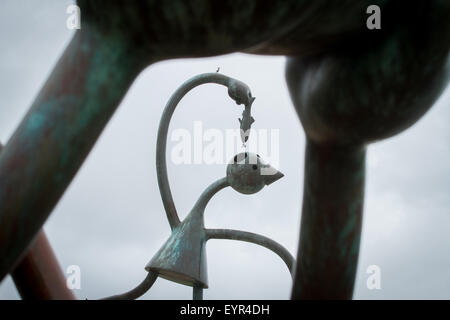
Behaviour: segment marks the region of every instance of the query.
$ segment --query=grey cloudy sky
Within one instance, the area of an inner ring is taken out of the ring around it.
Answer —
[[[256,129],[280,129],[280,169],[286,176],[255,195],[244,196],[229,188],[216,195],[206,209],[206,226],[246,230],[269,236],[296,254],[301,205],[305,138],[290,101],[284,79],[284,58],[234,54],[207,59],[190,59],[167,61],[155,64],[143,71],[136,80],[84,164],[52,214],[45,227],[63,269],[73,264],[81,266],[81,290],[75,291],[78,298],[95,299],[129,290],[145,277],[144,266],[167,238],[170,232],[158,191],[154,159],[157,128],[162,109],[173,92],[182,82],[199,73],[214,72],[219,66],[222,73],[246,82],[257,98],[253,106]],[[397,136],[369,147],[367,165],[366,197],[360,258],[354,297],[358,299],[450,299],[450,194],[450,107],[450,91],[448,87],[433,108],[412,128]],[[2,0],[0,7],[0,141],[6,142],[32,102],[56,61],[73,35],[73,31],[66,30],[66,7],[73,1],[51,0]],[[247,243],[213,240],[207,244],[209,287],[204,294],[205,299],[288,299],[292,279],[282,261],[268,250]],[[172,120],[171,129],[182,128],[193,130],[193,121],[202,120],[204,129],[215,128],[222,130],[238,127],[237,118],[242,111],[229,98],[224,88],[216,85],[206,85],[196,89],[183,99]],[[211,183],[225,174],[225,165],[176,165],[169,161],[168,167],[173,196],[182,219],[187,214],[202,191]],[[144,299],[190,299],[192,294],[191,289],[159,278]],[[381,267],[381,290],[366,289],[367,267],[373,263]],[[9,277],[0,284],[0,299],[15,299],[19,297]]]

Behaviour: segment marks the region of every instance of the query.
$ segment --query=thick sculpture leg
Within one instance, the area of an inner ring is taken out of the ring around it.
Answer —
[[[0,280],[11,270],[38,232],[79,168],[136,76],[142,67],[136,60],[130,47],[123,39],[117,39],[112,36],[100,36],[85,25],[83,30],[77,33],[62,56],[28,112],[4,148],[0,155]]]
[[[14,283],[22,299],[53,300],[74,300],[75,296],[71,290],[66,286],[66,281],[54,252],[48,240],[44,230],[40,230],[36,238],[30,246],[25,255],[17,265],[11,274]],[[0,151],[4,148],[0,142]]]
[[[292,295],[294,299],[348,299],[352,297],[359,251],[364,193],[365,159],[365,146],[347,147],[332,145],[318,145],[312,141],[308,141],[306,150],[305,163],[305,177],[299,248]]]

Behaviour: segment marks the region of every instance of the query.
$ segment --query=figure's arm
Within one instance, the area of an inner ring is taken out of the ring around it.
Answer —
[[[206,234],[207,240],[214,239],[221,239],[236,240],[248,242],[256,244],[264,247],[274,252],[284,261],[292,276],[293,268],[295,261],[293,257],[288,250],[278,243],[271,239],[267,237],[254,233],[236,230],[224,229],[206,229]]]

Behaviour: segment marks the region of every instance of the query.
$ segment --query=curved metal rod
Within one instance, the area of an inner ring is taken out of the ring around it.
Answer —
[[[112,296],[100,299],[101,300],[133,300],[138,298],[147,292],[152,286],[156,280],[158,276],[158,274],[154,272],[150,271],[144,280],[135,288],[125,293]]]
[[[66,281],[54,252],[46,236],[45,232],[42,228],[24,256],[10,274],[18,291],[23,300],[30,299],[48,300],[52,299],[61,300],[74,300],[75,296],[71,290],[66,286]],[[0,153],[3,147],[0,141]]]
[[[295,261],[293,257],[288,250],[281,245],[275,241],[267,237],[254,233],[236,230],[226,229],[205,229],[206,235],[206,240],[215,239],[221,239],[236,240],[248,242],[256,244],[264,247],[272,251],[278,255],[285,263],[293,278],[293,266],[295,265]]]
[[[240,81],[218,73],[205,73],[196,76],[188,80],[181,85],[170,98],[164,110],[160,121],[157,138],[156,159],[157,178],[161,196],[168,220],[172,230],[179,225],[180,221],[172,196],[168,178],[166,162],[166,147],[168,130],[170,121],[176,107],[182,98],[192,89],[200,85],[208,83],[216,83],[228,87],[228,92],[231,98],[235,100],[237,104],[245,103],[248,104],[249,102],[242,99],[246,97],[233,95],[237,92],[240,94],[239,89],[248,88],[245,84]]]

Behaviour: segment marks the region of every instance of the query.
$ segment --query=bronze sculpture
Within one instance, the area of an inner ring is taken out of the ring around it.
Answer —
[[[154,62],[172,58],[208,56],[238,51],[260,54],[288,55],[287,79],[292,99],[308,137],[303,215],[293,294],[293,298],[328,298],[351,299],[357,262],[362,214],[365,151],[367,143],[396,134],[413,124],[432,105],[448,82],[448,56],[450,44],[450,3],[444,0],[412,1],[406,5],[394,0],[364,1],[347,0],[332,3],[325,1],[240,1],[200,2],[170,1],[159,3],[147,0],[130,2],[125,5],[117,1],[77,1],[83,13],[83,28],[74,37],[24,119],[0,155],[0,279],[13,270],[76,173],[133,80],[142,69]],[[383,13],[383,26],[381,30],[366,30],[362,16],[366,7],[372,4],[379,5]],[[329,238],[317,237],[317,230],[329,230]]]
[[[250,113],[250,107],[255,99],[247,85],[240,81],[218,73],[207,73],[198,75],[190,79],[180,86],[170,98],[162,114],[158,131],[156,159],[157,176],[161,195],[172,232],[169,238],[151,260],[145,268],[149,273],[143,282],[129,292],[106,299],[136,299],[150,289],[158,276],[185,285],[193,287],[193,299],[198,300],[203,299],[203,289],[208,287],[206,253],[205,247],[208,240],[213,239],[227,239],[244,241],[254,243],[265,247],[271,250],[281,257],[291,273],[294,262],[294,258],[284,247],[269,238],[253,233],[235,230],[223,229],[205,229],[204,224],[204,211],[211,198],[219,191],[229,186],[242,194],[255,194],[265,186],[274,182],[283,177],[282,173],[261,161],[260,156],[247,152],[236,154],[226,168],[226,177],[217,180],[205,189],[186,218],[180,222],[171,194],[166,165],[166,148],[167,136],[170,120],[178,104],[185,95],[196,86],[207,83],[217,83],[227,87],[229,96],[238,104],[244,104],[246,116],[252,119]],[[242,142],[248,141],[243,138]]]

